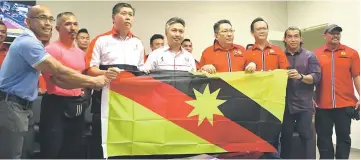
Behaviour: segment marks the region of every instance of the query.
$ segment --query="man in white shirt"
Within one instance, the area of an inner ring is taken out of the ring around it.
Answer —
[[[150,54],[148,59],[144,66],[144,71],[161,70],[167,70],[188,71],[196,71],[196,66],[195,61],[193,55],[186,50],[181,47],[181,44],[184,38],[185,23],[183,19],[177,17],[173,17],[166,22],[165,32],[167,39],[167,45],[155,50]]]

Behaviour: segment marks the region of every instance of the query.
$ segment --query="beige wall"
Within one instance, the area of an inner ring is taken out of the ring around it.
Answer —
[[[298,26],[302,28],[305,28],[327,23],[334,23],[340,25],[343,29],[341,40],[341,42],[355,49],[360,53],[361,49],[360,38],[360,0],[347,0],[345,1],[322,1],[314,2],[316,1],[299,2],[295,1],[287,3],[288,13],[288,24]],[[352,147],[360,149],[360,121],[352,121],[351,130]],[[333,142],[336,143],[335,134],[333,137]]]
[[[359,53],[361,48],[360,43],[360,4],[359,0],[348,0],[344,1],[300,1],[294,1],[288,2],[287,8],[288,12],[288,24],[297,26],[301,28],[305,28],[327,23],[334,23],[340,25],[343,29],[341,40],[341,42],[359,51]]]
[[[136,8],[135,21],[132,31],[141,39],[146,49],[149,53],[149,39],[155,33],[159,33],[164,34],[164,29],[165,23],[170,17],[177,16],[183,18],[186,22],[186,30],[185,35],[193,41],[195,58],[199,59],[203,50],[212,44],[214,39],[213,30],[213,24],[220,19],[229,19],[232,23],[235,30],[235,43],[240,44],[244,46],[249,43],[253,43],[254,41],[249,32],[249,26],[252,20],[257,17],[262,17],[269,23],[270,29],[270,39],[281,39],[279,31],[283,31],[287,26],[287,2],[228,2],[193,2],[189,1],[179,2],[172,2],[168,1],[160,2],[146,2],[132,1],[131,4]],[[90,32],[92,38],[98,34],[108,31],[112,27],[111,14],[112,7],[117,3],[114,1],[106,1],[102,2],[92,1],[75,1],[70,3],[65,1],[40,1],[37,3],[48,5],[52,10],[55,17],[59,12],[70,11],[74,12],[78,19],[80,26],[87,28]],[[58,38],[57,32],[54,30],[52,41]]]

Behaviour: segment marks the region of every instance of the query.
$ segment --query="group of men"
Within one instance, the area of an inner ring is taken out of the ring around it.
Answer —
[[[170,18],[165,25],[166,44],[163,36],[159,34],[154,35],[150,41],[152,51],[147,57],[142,41],[131,32],[135,13],[134,7],[127,3],[117,3],[112,10],[113,27],[109,31],[95,37],[90,43],[88,48],[89,33],[78,30],[78,23],[74,14],[70,12],[60,13],[55,19],[48,7],[41,5],[33,6],[27,14],[26,23],[28,27],[22,35],[16,38],[8,50],[2,48],[4,24],[0,24],[0,51],[7,53],[0,72],[0,158],[20,158],[23,141],[23,133],[27,131],[28,123],[31,113],[31,105],[38,95],[38,85],[40,70],[46,82],[46,93],[43,97],[41,107],[40,131],[41,137],[40,141],[43,158],[76,158],[81,157],[80,151],[82,128],[84,124],[84,112],[89,104],[90,94],[92,94],[92,136],[91,158],[103,158],[101,131],[101,88],[117,77],[121,70],[150,72],[154,70],[166,70],[195,71],[207,73],[244,71],[251,74],[257,71],[271,71],[277,69],[286,69],[289,78],[287,86],[286,103],[281,134],[281,158],[290,158],[293,134],[295,125],[300,136],[305,158],[316,158],[312,154],[312,116],[314,112],[314,100],[317,105],[315,116],[315,121],[320,158],[348,158],[351,144],[350,129],[352,114],[358,106],[358,100],[354,94],[353,84],[359,94],[359,55],[356,51],[340,43],[340,35],[342,28],[336,25],[329,25],[324,32],[326,44],[312,52],[302,48],[302,31],[296,27],[290,27],[284,32],[285,52],[279,47],[269,43],[267,39],[269,30],[267,22],[261,18],[254,19],[250,26],[250,31],[255,39],[255,44],[247,49],[234,43],[234,30],[229,20],[221,20],[215,23],[213,27],[215,40],[213,44],[204,50],[200,62],[196,61],[192,54],[192,42],[184,37],[186,23],[183,19],[176,17]],[[54,22],[60,38],[56,42],[49,43]],[[336,155],[333,148],[332,137],[333,125],[335,125],[337,140]],[[316,99],[312,96],[316,85]],[[92,93],[86,88],[94,88]],[[272,144],[277,148],[278,144]]]

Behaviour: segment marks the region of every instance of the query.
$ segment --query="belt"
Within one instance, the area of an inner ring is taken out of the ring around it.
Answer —
[[[32,101],[29,101],[19,97],[20,96],[12,95],[11,95],[7,93],[0,91],[0,98],[1,102],[2,100],[6,102],[9,101],[17,103],[23,106],[25,110],[26,109],[30,109],[32,105]]]
[[[113,65],[101,65],[100,64],[99,69],[103,70],[107,70],[107,69],[112,67],[116,67],[120,69],[122,69],[126,71],[135,72],[140,70],[137,68],[137,66],[125,64],[115,64]]]

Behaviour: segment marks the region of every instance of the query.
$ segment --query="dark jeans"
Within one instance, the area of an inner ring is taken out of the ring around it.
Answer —
[[[347,159],[349,158],[351,143],[350,132],[350,128],[352,115],[354,108],[352,107],[344,107],[346,108],[324,109],[316,109],[316,113],[315,122],[317,137],[317,145],[319,149],[320,159]],[[337,136],[336,149],[336,154],[334,153],[333,142],[332,143],[333,127],[335,124],[336,138]]]
[[[91,142],[91,147],[90,158],[95,159],[102,159],[103,157],[102,143],[101,128],[101,115],[98,113],[93,113],[92,122],[92,130]]]
[[[7,101],[1,100],[0,103],[0,159],[21,159],[24,137],[28,129],[29,118],[32,116],[32,112],[30,108],[24,109],[25,107],[17,103],[11,101]]]
[[[85,158],[82,147],[82,138],[85,127],[84,113],[79,116],[68,118],[70,117],[65,116],[64,110],[64,106],[60,103],[58,99],[50,95],[45,95],[42,99],[40,119],[40,145],[42,158],[52,159],[63,158],[69,159],[80,158]]]
[[[296,127],[296,130],[299,135],[300,140],[302,145],[303,159],[313,159],[317,158],[312,154],[315,153],[311,150],[315,148],[311,145],[313,145],[312,122],[312,111],[306,111],[293,114],[290,114],[289,110],[286,107],[284,114],[281,136],[281,158],[284,159],[289,159],[294,157],[291,157],[291,156],[292,143],[294,130]]]

